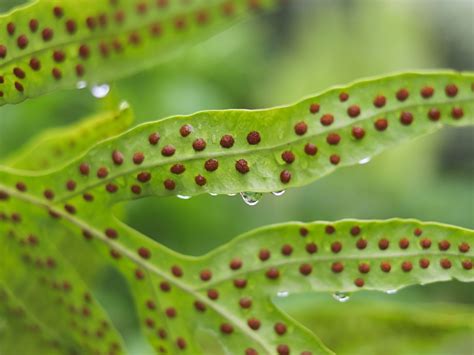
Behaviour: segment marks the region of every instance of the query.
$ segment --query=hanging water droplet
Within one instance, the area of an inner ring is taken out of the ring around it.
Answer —
[[[191,196],[182,195],[178,195],[176,196],[180,199],[187,200],[191,198]]]
[[[83,89],[87,87],[87,83],[84,81],[80,81],[76,83],[76,88],[79,89]]]
[[[119,110],[123,111],[129,109],[130,107],[129,103],[126,101],[122,101],[119,106]]]
[[[278,291],[277,293],[277,297],[287,297],[289,294],[289,292],[287,291]]]
[[[209,194],[212,196],[216,196],[219,194],[210,192]]]
[[[388,294],[395,294],[399,291],[395,289],[391,289],[393,290],[386,290],[385,293]]]
[[[97,98],[103,98],[108,95],[108,94],[110,90],[110,86],[107,84],[104,84],[100,85],[96,85],[92,86],[91,91],[92,95]]]
[[[281,196],[285,194],[286,190],[280,190],[282,191],[277,191],[271,193],[275,196]]]
[[[333,298],[340,302],[344,303],[345,302],[349,301],[350,297],[350,296],[344,293],[340,292],[337,292],[333,294]]]
[[[254,192],[241,192],[240,194],[243,200],[246,204],[250,206],[254,206],[258,204],[263,195],[262,193]]]
[[[370,162],[371,160],[371,158],[370,157],[366,157],[366,158],[361,159],[359,162],[360,165],[364,165]]]

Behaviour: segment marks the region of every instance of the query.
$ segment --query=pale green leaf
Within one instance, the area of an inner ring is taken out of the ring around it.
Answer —
[[[62,128],[57,128],[43,131],[18,151],[6,158],[3,164],[17,169],[28,170],[46,170],[60,166],[74,159],[85,152],[98,142],[121,133],[131,126],[133,119],[133,113],[126,104],[120,109],[101,113],[84,119],[76,124]]]
[[[251,10],[263,10],[272,8],[279,2],[275,0],[250,1],[246,0],[197,0],[189,1],[167,0],[95,0],[67,1],[37,0],[32,3],[15,9],[11,12],[0,16],[0,105],[19,102],[54,90],[99,84],[125,76],[147,68],[166,59],[177,52],[230,26]]]

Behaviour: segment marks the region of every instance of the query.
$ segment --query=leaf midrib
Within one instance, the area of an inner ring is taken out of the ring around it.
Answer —
[[[454,252],[442,251],[432,252],[434,251],[424,252],[420,250],[416,252],[409,253],[395,252],[383,254],[379,253],[360,255],[348,255],[344,256],[328,255],[318,255],[296,258],[291,256],[286,259],[280,259],[276,262],[272,263],[262,263],[262,266],[241,270],[234,272],[227,277],[216,278],[209,282],[207,282],[205,286],[195,288],[196,291],[200,291],[225,282],[233,280],[241,276],[261,272],[272,267],[286,266],[288,265],[304,263],[315,263],[337,261],[362,260],[384,259],[399,258],[406,258],[408,259],[420,256],[451,256],[455,257],[472,256],[470,253],[462,254]],[[363,253],[364,249],[359,252]]]
[[[263,152],[276,150],[285,146],[307,140],[327,133],[328,132],[340,130],[352,125],[356,122],[371,120],[381,114],[386,115],[402,110],[428,106],[461,103],[473,101],[473,99],[468,99],[456,100],[452,99],[440,102],[429,102],[420,104],[403,106],[396,109],[380,111],[376,114],[352,121],[348,121],[348,123],[329,128],[323,127],[324,130],[313,134],[309,134],[275,145],[262,148],[257,147],[250,150],[233,151],[229,153],[225,151],[211,154],[201,153],[195,156],[183,159],[171,159],[155,164],[143,164],[138,167],[132,166],[132,169],[126,170],[114,175],[110,173],[107,178],[99,180],[81,189],[78,189],[71,193],[57,199],[56,202],[61,203],[90,190],[98,186],[104,185],[107,183],[123,176],[130,175],[146,169],[157,168],[166,165],[182,162],[190,162],[196,160],[215,158],[224,158],[235,156],[241,156],[245,154],[253,154],[257,152]],[[433,122],[433,126],[438,129],[445,125],[450,125],[439,121]],[[51,174],[53,176],[61,172],[62,169]],[[40,178],[43,176],[37,176]]]
[[[117,36],[136,31],[140,31],[159,21],[160,23],[172,20],[173,16],[189,16],[192,10],[188,10],[178,14],[169,14],[163,15],[163,18],[157,18],[154,20],[148,19],[149,22],[141,26],[133,26],[127,27],[126,25],[117,27],[119,31],[115,32],[102,32],[97,31],[91,35],[87,35],[79,38],[72,35],[71,40],[67,40],[42,47],[38,49],[22,53],[18,56],[12,58],[0,64],[0,70],[8,66],[25,58],[55,49],[62,48],[71,45],[81,43],[88,43],[95,40],[113,38]],[[115,15],[112,13],[108,13],[109,16]],[[194,7],[193,11],[197,11]]]

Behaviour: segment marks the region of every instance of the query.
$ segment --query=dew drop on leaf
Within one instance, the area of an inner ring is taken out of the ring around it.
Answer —
[[[177,195],[178,198],[184,200],[188,200],[192,197],[191,196],[181,195]]]
[[[281,196],[285,194],[286,190],[280,190],[282,191],[278,191],[272,192],[273,195],[279,197],[277,196]]]
[[[362,159],[358,162],[361,166],[362,165],[368,164],[371,160],[371,158],[369,157],[367,157]]]
[[[333,294],[333,298],[338,301],[343,303],[349,301],[350,297],[350,296],[344,293],[340,292],[337,292]]]
[[[227,194],[227,196],[233,197],[237,195],[236,193],[229,193],[231,194]]]
[[[395,294],[399,291],[395,289],[391,289],[393,290],[386,290],[385,293],[391,295],[391,294]]]
[[[243,200],[246,204],[250,206],[254,206],[258,204],[263,195],[262,193],[254,192],[241,192],[240,194]]]
[[[212,196],[218,196],[218,193],[208,193]]]
[[[110,90],[110,86],[107,84],[103,84],[101,85],[96,85],[92,86],[91,91],[92,95],[96,98],[103,98],[107,96]]]
[[[123,111],[129,109],[130,107],[129,103],[126,101],[122,101],[121,103],[120,101],[119,110]]]
[[[87,87],[87,83],[84,81],[79,81],[78,83],[77,81],[76,88],[79,89],[83,89]]]

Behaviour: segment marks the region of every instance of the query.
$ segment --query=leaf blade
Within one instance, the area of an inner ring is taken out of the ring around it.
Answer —
[[[473,73],[444,73],[404,74],[362,81],[346,87],[338,87],[295,104],[266,110],[243,110],[205,111],[189,116],[179,116],[141,125],[122,135],[104,142],[64,169],[41,178],[42,184],[35,194],[42,195],[44,189],[53,187],[61,176],[76,177],[77,188],[73,192],[60,188],[56,192],[57,201],[64,201],[87,191],[112,203],[144,196],[195,195],[206,193],[271,192],[307,184],[342,167],[360,163],[394,145],[439,130],[445,125],[460,126],[474,124],[474,108]],[[384,95],[391,100],[382,108],[375,107],[371,101],[378,95]],[[401,88],[410,88],[411,98],[401,101],[393,99]],[[432,97],[424,98],[420,93],[426,86],[437,89]],[[362,111],[357,118],[351,118],[347,111],[354,106],[360,106]],[[340,102],[340,92],[350,92],[355,101]],[[458,92],[454,98],[444,93],[450,85],[455,85]],[[428,117],[432,109],[440,112],[442,119],[434,121]],[[330,126],[320,123],[329,112],[334,118]],[[86,175],[79,174],[80,164],[87,164],[91,171]],[[378,123],[382,116],[389,126],[381,130]],[[315,103],[320,104],[318,113],[309,112]],[[363,138],[354,138],[358,129],[364,130]],[[406,113],[411,120],[409,124],[401,122]],[[143,154],[143,160],[135,161],[135,154]],[[150,143],[153,134],[162,137]],[[453,112],[462,113],[462,117],[452,117]],[[231,139],[232,148],[222,147],[231,144],[224,139]],[[364,104],[358,102],[360,96],[364,96]],[[304,128],[304,134],[295,131]],[[118,154],[119,160],[114,159],[113,154]],[[113,192],[106,192],[109,185]]]
[[[17,169],[32,171],[54,169],[69,162],[85,152],[98,142],[123,132],[130,127],[133,121],[133,113],[126,105],[115,111],[104,112],[84,119],[76,124],[62,128],[58,128],[44,131],[22,147],[19,151],[15,152],[5,159],[4,165]],[[54,165],[52,165],[52,159],[54,159]]]
[[[316,338],[290,318],[280,313],[271,301],[272,297],[281,293],[312,291],[338,291],[351,292],[362,289],[388,290],[415,284],[439,281],[454,278],[467,282],[473,282],[472,268],[473,254],[470,248],[474,235],[474,231],[435,223],[424,223],[414,220],[367,221],[347,220],[332,223],[318,222],[311,224],[292,223],[263,228],[243,236],[214,252],[199,258],[191,258],[177,254],[159,245],[119,222],[111,220],[104,221],[104,216],[87,223],[78,216],[72,216],[61,209],[44,205],[38,200],[31,199],[38,207],[45,208],[83,230],[88,231],[106,253],[110,250],[119,267],[129,279],[136,297],[144,328],[153,346],[165,349],[181,348],[196,351],[201,340],[194,330],[203,327],[218,339],[226,351],[242,352],[254,350],[269,354],[275,351],[284,354],[287,348],[318,353],[329,352]],[[165,334],[172,334],[175,343],[156,337],[155,324],[169,324]],[[158,293],[150,288],[150,283],[160,285],[159,295],[156,301],[161,311],[157,312],[146,301]],[[17,192],[9,191],[12,198],[26,198]],[[262,247],[269,251],[271,258],[261,256]],[[366,238],[369,242],[361,248],[359,238]],[[205,269],[209,270],[211,277],[202,277]],[[382,263],[391,263],[388,271],[382,267]],[[429,258],[429,265],[420,263],[423,258]],[[367,266],[361,269],[361,265],[372,262],[376,264]],[[429,247],[426,247],[425,236],[429,236]],[[318,278],[310,277],[317,272]]]
[[[0,211],[0,285],[3,286],[4,296],[0,303],[6,312],[7,320],[13,315],[13,329],[23,326],[32,327],[33,331],[24,333],[26,339],[42,341],[46,351],[64,353],[70,351],[79,351],[86,354],[92,354],[98,349],[119,353],[123,351],[123,342],[120,335],[77,271],[56,247],[64,236],[55,232],[55,224],[39,215],[33,206],[16,199],[6,206],[2,205]],[[9,333],[3,343],[7,346],[16,347],[17,334]],[[8,309],[18,310],[20,312],[11,314]],[[70,237],[70,230],[66,237]]]
[[[403,281],[415,284],[429,283],[430,277],[440,278],[443,270],[448,270],[454,265],[444,268],[441,264],[442,256],[457,258],[458,265],[452,274],[460,281],[472,281],[472,276],[465,272],[471,270],[468,264],[463,268],[462,260],[472,258],[473,252],[463,244],[468,243],[474,235],[472,230],[436,223],[423,223],[416,220],[393,219],[383,221],[342,220],[335,223],[327,222],[317,222],[310,224],[290,223],[261,228],[235,239],[224,248],[219,249],[204,257],[203,264],[210,264],[212,259],[226,251],[235,252],[241,250],[244,245],[251,250],[261,250],[254,244],[261,245],[270,242],[274,249],[267,248],[272,254],[278,254],[279,263],[271,266],[286,268],[287,264],[292,266],[310,261],[314,258],[326,266],[327,274],[319,274],[320,284],[312,291],[347,292],[357,291],[361,287],[371,290],[371,285],[356,286],[354,280],[345,280],[335,284],[326,284],[321,279],[324,275],[332,282],[336,276],[345,270],[332,270],[335,261],[347,261],[357,272],[352,275],[362,276],[369,273],[373,269],[358,271],[359,262],[364,262],[364,256],[368,261],[375,260],[381,264],[392,260],[397,262],[397,268],[391,266],[387,272],[377,265],[376,271],[383,275],[390,275],[390,272],[402,271]],[[377,284],[374,289],[384,291],[399,289],[398,279],[386,281],[388,277],[383,280],[376,278]],[[412,263],[412,268],[404,270],[403,265],[404,258],[419,259],[431,257],[438,262],[430,263],[425,267]],[[423,279],[413,279],[407,277],[414,268],[427,269],[431,266],[437,268],[437,274],[423,275]],[[252,265],[260,265],[254,272],[261,273],[269,267],[254,258]],[[298,250],[293,247],[286,252],[284,248],[286,240],[298,243]],[[441,238],[433,241],[432,235],[449,236],[448,240]],[[299,282],[298,287],[300,291],[311,291],[312,284],[305,290]],[[224,278],[213,281],[217,283],[225,283],[228,279]],[[293,270],[295,278],[299,271],[303,276],[302,270]],[[271,240],[278,240],[277,249]],[[232,277],[238,277],[239,273],[235,272]],[[294,257],[297,252],[301,259]]]
[[[57,89],[74,88],[78,82],[92,85],[99,84],[145,69],[165,59],[177,51],[233,24],[253,7],[243,0],[232,2],[226,0],[196,1],[191,2],[143,1],[138,3],[128,0],[117,2],[105,0],[84,0],[80,2],[72,1],[63,1],[57,4],[47,1],[37,1],[31,4],[17,8],[11,12],[0,17],[0,27],[7,29],[5,36],[0,39],[0,105],[20,102],[29,97],[34,97]],[[259,1],[258,9],[268,9],[275,6],[275,0]]]

